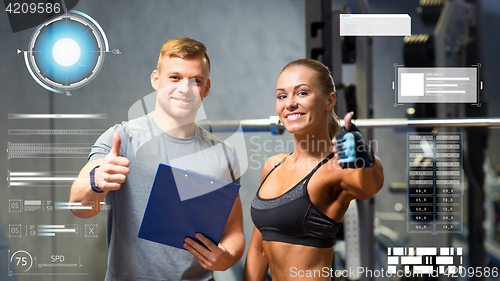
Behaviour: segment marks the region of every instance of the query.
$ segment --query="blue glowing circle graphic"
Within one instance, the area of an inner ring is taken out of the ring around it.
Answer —
[[[59,93],[69,93],[69,91],[85,86],[95,78],[103,64],[105,52],[109,51],[109,49],[106,37],[100,26],[92,18],[85,14],[77,11],[71,11],[71,12],[48,20],[36,28],[30,40],[27,53],[25,51],[25,58],[28,69],[35,80],[46,89]]]
[[[70,66],[75,64],[80,58],[81,51],[79,45],[73,40],[68,38],[64,38],[57,41],[54,46],[52,50],[52,55],[54,59],[59,65],[66,66]]]

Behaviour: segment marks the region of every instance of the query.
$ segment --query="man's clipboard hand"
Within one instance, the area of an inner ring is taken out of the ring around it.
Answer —
[[[220,244],[217,246],[209,239],[203,235],[197,232],[196,238],[201,241],[204,245],[198,243],[190,238],[186,238],[183,246],[192,254],[205,269],[215,271],[224,271],[228,269],[232,264],[233,257],[232,257],[231,253]]]
[[[121,141],[119,133],[115,132],[113,135],[113,144],[110,151],[106,157],[104,161],[95,171],[95,186],[99,189],[103,191],[117,190],[121,188],[121,184],[124,183],[129,173],[129,169],[128,167],[130,162],[127,158],[120,156],[120,151]]]

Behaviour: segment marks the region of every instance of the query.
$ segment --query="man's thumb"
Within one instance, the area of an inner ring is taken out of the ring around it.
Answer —
[[[113,142],[112,147],[109,154],[111,154],[114,156],[119,156],[120,154],[120,149],[121,143],[120,134],[116,132],[114,132],[113,135]]]

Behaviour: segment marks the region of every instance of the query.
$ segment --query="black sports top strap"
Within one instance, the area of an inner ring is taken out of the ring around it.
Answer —
[[[283,163],[288,155],[287,156],[286,156],[276,165],[271,169],[262,182],[260,186],[262,186],[262,185],[266,180],[271,173],[280,165]],[[289,155],[290,155],[294,152],[292,152]],[[260,187],[259,188],[260,190]]]
[[[319,163],[316,166],[304,179],[307,180],[303,183],[307,184],[310,179],[315,172],[323,165],[331,159],[334,155],[333,151],[331,154],[330,154],[326,157]],[[302,183],[304,181],[303,179]]]
[[[303,181],[306,180],[305,183],[307,183],[311,177],[315,172],[318,169],[327,162],[334,156],[334,153],[331,153],[326,157],[319,163],[316,166],[301,182],[305,182]],[[283,163],[286,158],[285,156],[280,162],[271,169],[262,182],[260,186],[262,186],[262,185],[268,177],[279,165]],[[290,156],[293,152],[289,154]]]

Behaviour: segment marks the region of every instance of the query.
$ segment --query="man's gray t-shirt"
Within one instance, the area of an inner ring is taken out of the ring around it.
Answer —
[[[159,164],[166,164],[182,169],[186,169],[228,181],[233,181],[231,170],[239,177],[239,167],[235,150],[232,146],[215,137],[200,127],[195,125],[195,133],[193,137],[187,138],[176,138],[162,131],[154,121],[151,114],[114,126],[105,132],[95,143],[89,156],[89,160],[105,157],[111,149],[113,132],[119,132],[121,140],[120,155],[130,159],[130,172],[125,182],[119,190],[109,192],[106,197],[106,203],[112,205],[108,215],[107,229],[108,249],[108,265],[106,280],[211,280],[212,272],[204,269],[199,263],[188,251],[137,238],[144,213]]]

